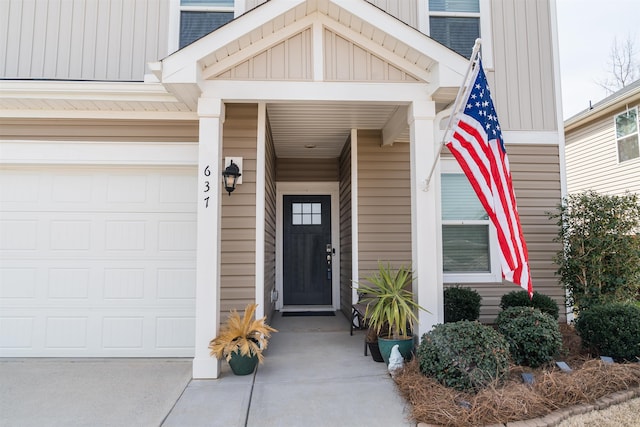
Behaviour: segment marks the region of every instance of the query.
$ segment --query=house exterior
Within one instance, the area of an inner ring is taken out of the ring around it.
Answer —
[[[376,269],[378,261],[412,265],[415,271],[414,293],[419,304],[430,310],[419,314],[420,335],[443,321],[442,288],[458,284],[475,288],[483,295],[482,321],[494,321],[501,295],[519,288],[502,282],[494,232],[458,166],[445,149],[436,153],[454,100],[467,69],[473,41],[481,35],[484,62],[506,142],[535,288],[564,304],[564,293],[554,276],[555,226],[545,215],[564,195],[563,156],[555,1],[471,0],[455,4],[434,0],[344,0],[198,1],[156,0],[73,2],[47,0],[10,1],[0,3],[0,154],[2,210],[0,220],[0,352],[1,356],[76,357],[194,357],[194,378],[217,378],[220,365],[206,349],[228,311],[257,301],[259,316],[292,309],[340,310],[348,315],[357,295],[351,285]],[[240,167],[242,181],[230,195],[223,189],[220,176],[232,159]],[[424,185],[433,161],[437,165],[430,185]]]
[[[639,140],[640,80],[639,80],[614,93],[583,112],[579,113],[565,121],[567,189],[569,193],[577,193],[590,190],[611,195],[621,195],[628,191],[640,195],[640,155]]]

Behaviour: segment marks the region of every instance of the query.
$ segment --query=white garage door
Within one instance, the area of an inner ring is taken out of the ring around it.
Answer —
[[[196,183],[196,168],[162,168],[44,166],[24,168],[4,166],[0,173],[0,356],[95,357],[193,356],[195,315]]]

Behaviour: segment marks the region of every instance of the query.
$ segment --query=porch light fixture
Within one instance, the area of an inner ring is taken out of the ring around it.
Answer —
[[[234,191],[238,183],[238,179],[241,175],[238,165],[231,160],[230,164],[227,166],[222,174],[223,178],[223,182],[225,189],[229,195]]]

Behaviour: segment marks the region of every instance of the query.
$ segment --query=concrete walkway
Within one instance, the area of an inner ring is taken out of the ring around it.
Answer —
[[[363,355],[363,332],[359,331],[349,336],[348,322],[340,312],[334,317],[276,317],[271,324],[279,330],[271,339],[264,364],[260,366],[254,375],[236,376],[230,372],[227,363],[223,362],[223,374],[218,380],[191,380],[191,359],[0,359],[0,426],[119,426],[154,427],[243,426],[374,426],[397,427],[408,426],[406,408],[383,364]]]
[[[192,380],[165,421],[163,427],[193,426],[265,427],[274,426],[371,426],[397,427],[414,425],[406,421],[407,414],[404,402],[398,395],[384,364],[363,355],[363,332],[349,336],[348,322],[342,314],[332,317],[276,317],[271,324],[280,331],[272,336],[263,364],[258,367],[255,375],[235,376],[229,371],[227,363],[223,362],[223,374],[219,380]]]

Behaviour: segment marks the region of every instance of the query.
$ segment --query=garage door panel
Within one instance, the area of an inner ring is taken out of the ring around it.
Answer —
[[[0,220],[0,355],[15,357],[31,356],[38,357],[193,357],[195,322],[196,177],[194,168],[78,168],[74,170],[53,167],[21,171],[16,168],[0,171],[0,200],[4,201]]]

